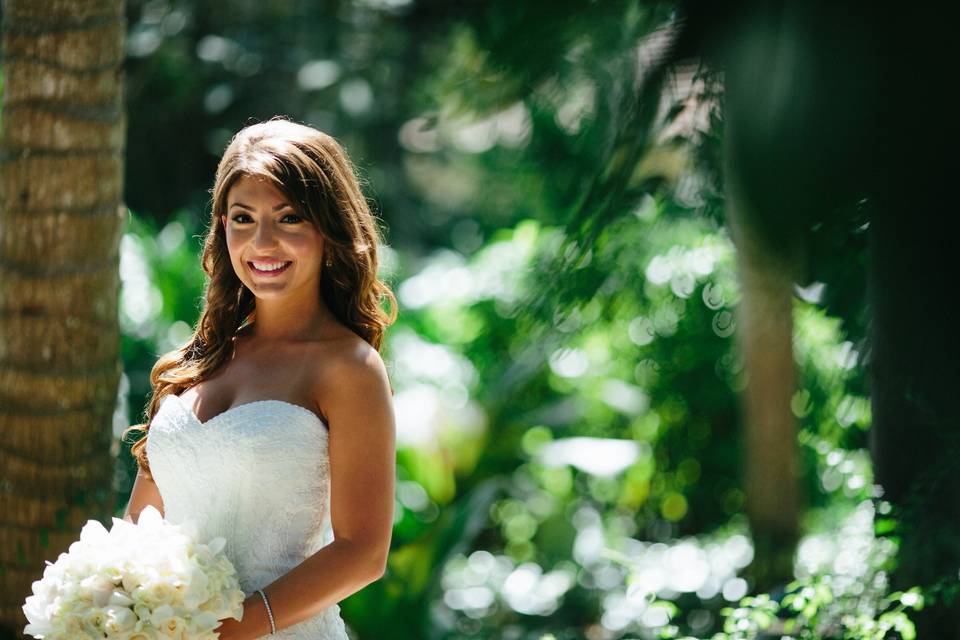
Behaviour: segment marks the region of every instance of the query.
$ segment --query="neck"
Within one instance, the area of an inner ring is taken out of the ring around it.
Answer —
[[[319,296],[312,296],[311,299],[278,299],[272,298],[256,300],[254,320],[249,329],[250,336],[256,340],[271,341],[306,339],[316,336],[318,329],[333,319],[333,315],[326,306]]]

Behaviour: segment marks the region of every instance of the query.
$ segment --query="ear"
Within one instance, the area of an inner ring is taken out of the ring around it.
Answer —
[[[226,225],[226,217],[225,215],[221,215],[220,218],[221,224],[225,229]]]

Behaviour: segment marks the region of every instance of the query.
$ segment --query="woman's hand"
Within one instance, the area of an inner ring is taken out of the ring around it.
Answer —
[[[221,640],[239,640],[242,638],[254,637],[243,635],[242,628],[243,622],[232,618],[227,618],[221,621],[221,625],[213,630]]]
[[[270,634],[270,626],[266,611],[259,594],[255,592],[246,598],[243,604],[243,611],[242,620],[238,621],[234,618],[226,618],[221,621],[221,625],[213,631],[219,635],[220,640],[254,640]]]

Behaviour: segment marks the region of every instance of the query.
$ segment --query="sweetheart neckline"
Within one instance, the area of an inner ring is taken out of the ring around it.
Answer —
[[[242,408],[267,403],[277,403],[283,406],[291,407],[310,416],[317,422],[327,428],[326,423],[312,411],[298,404],[276,399],[261,399],[235,405],[213,416],[205,421],[201,421],[194,412],[183,400],[180,396],[172,393],[167,396],[175,398],[175,402],[187,413],[191,416],[196,423],[203,427],[233,411]]]

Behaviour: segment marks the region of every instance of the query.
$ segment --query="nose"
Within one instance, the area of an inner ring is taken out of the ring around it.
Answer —
[[[276,234],[270,222],[257,224],[257,228],[252,243],[255,248],[267,248],[274,247],[276,243]]]

